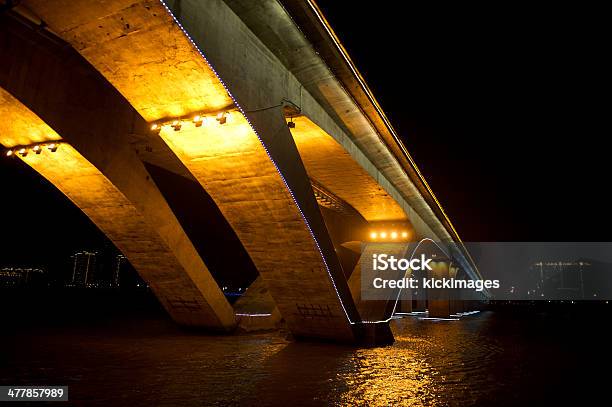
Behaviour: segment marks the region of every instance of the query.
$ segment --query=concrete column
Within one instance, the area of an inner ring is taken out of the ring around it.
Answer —
[[[262,278],[258,277],[238,300],[234,305],[234,309],[236,313],[239,329],[246,332],[263,331],[280,328],[282,317]]]
[[[461,298],[461,290],[454,290],[451,296],[450,301],[450,314],[456,314],[464,312],[464,303],[465,299]],[[450,278],[462,278],[461,270],[456,264],[452,264],[450,268],[450,273],[449,271]]]
[[[296,204],[297,196],[291,194],[286,185],[287,179],[282,177],[261,141],[241,114],[233,113],[230,122],[223,125],[215,124],[198,127],[186,123],[178,135],[174,130],[164,127],[159,134],[211,196],[243,244],[294,336],[327,339],[351,342],[357,340],[347,314],[352,304],[351,297],[343,297],[342,284],[347,285],[336,257],[332,257],[335,263],[322,256],[322,243],[313,234],[305,220],[305,209]],[[299,165],[299,158],[288,148],[279,159]],[[308,177],[294,179],[294,183],[301,188],[311,187]],[[282,116],[278,116],[282,131],[287,129]],[[321,216],[313,196],[310,197],[315,203],[316,213]]]
[[[422,312],[427,310],[427,300],[425,295],[420,294],[419,297],[414,300],[414,304],[413,311],[417,311]]]
[[[430,289],[428,292],[428,303],[429,317],[442,318],[448,318],[451,312],[450,305],[449,294],[446,289]],[[446,259],[437,259],[436,261],[430,263],[432,269],[429,273],[429,278],[438,279],[449,278],[450,261]]]
[[[413,311],[413,302],[411,292],[410,290],[403,290],[402,293],[396,312],[407,313],[409,313]]]

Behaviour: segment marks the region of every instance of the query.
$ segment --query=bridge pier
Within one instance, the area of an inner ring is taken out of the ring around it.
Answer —
[[[465,301],[460,299],[452,299],[450,302],[450,311],[451,315],[455,314],[455,315],[466,311],[465,306]]]
[[[413,301],[412,296],[410,290],[403,290],[397,307],[396,312],[407,313],[411,313],[413,310]],[[403,292],[406,291],[406,293]]]
[[[448,290],[443,288],[441,289],[428,289],[428,305],[429,317],[436,318],[449,318],[451,311],[451,303]],[[446,279],[450,278],[450,267],[451,269],[450,261],[446,259],[437,259],[430,263],[432,270],[428,272],[428,277],[434,279]]]
[[[250,332],[272,330],[279,328],[281,325],[282,317],[262,278],[258,277],[238,300],[233,305],[236,315],[239,329],[245,332]]]

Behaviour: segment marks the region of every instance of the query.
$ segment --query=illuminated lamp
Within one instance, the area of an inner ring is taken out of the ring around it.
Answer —
[[[18,151],[21,156],[24,157],[27,155],[27,151],[26,148],[22,148]]]
[[[42,150],[40,146],[41,145],[37,145],[33,147],[33,151],[37,154],[40,154]]]
[[[151,130],[155,132],[159,131],[160,130],[160,126],[156,123],[155,123],[151,125]]]
[[[403,231],[401,236],[402,236],[403,239],[408,238],[408,233],[407,231]]]
[[[47,148],[49,149],[49,151],[53,152],[57,151],[58,145],[54,143],[50,144],[49,144]]]
[[[220,124],[225,124],[227,121],[227,114],[223,112],[217,114],[216,119]]]
[[[394,232],[391,232],[391,238],[393,239],[397,239],[398,235],[396,231],[392,231]]]
[[[6,152],[6,156],[9,157],[13,155],[13,151],[11,150],[7,150]]]
[[[182,123],[178,120],[174,120],[171,125],[175,131],[179,131],[181,129]]]
[[[386,239],[387,237],[387,233],[385,232],[381,232],[380,235],[381,238]]]
[[[370,233],[370,238],[374,240],[377,239],[378,235],[377,232],[374,231]]]
[[[197,115],[195,116],[194,116],[193,120],[195,127],[201,127],[204,121],[204,117],[200,116],[201,115]]]

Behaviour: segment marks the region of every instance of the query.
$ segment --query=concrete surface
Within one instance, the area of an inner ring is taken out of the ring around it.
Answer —
[[[181,324],[225,331],[233,329],[235,323],[233,311],[137,155],[127,142],[127,134],[146,130],[147,124],[111,86],[80,67],[78,54],[49,38],[45,39],[16,21],[2,16],[0,58],[3,62],[0,66],[1,111],[6,115],[0,126],[3,146],[11,146],[48,139],[65,141],[54,154],[44,148],[41,154],[29,154],[21,158],[50,181],[90,217],[124,254],[153,290],[172,317]],[[24,135],[32,135],[31,140],[24,140]]]

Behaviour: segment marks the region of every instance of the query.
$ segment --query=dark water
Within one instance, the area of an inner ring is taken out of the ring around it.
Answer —
[[[181,331],[161,314],[149,313],[93,320],[85,325],[74,320],[57,326],[53,323],[3,325],[0,356],[0,384],[68,385],[73,405],[176,406],[181,405],[382,405],[436,406],[457,405],[558,405],[570,401],[583,405],[598,396],[598,405],[609,405],[610,345],[606,316],[611,307],[601,310],[554,309],[542,310],[529,308],[485,312],[456,321],[438,322],[405,319],[393,322],[396,341],[392,346],[367,349],[318,343],[295,343],[286,339],[283,333],[230,336],[211,336]]]

